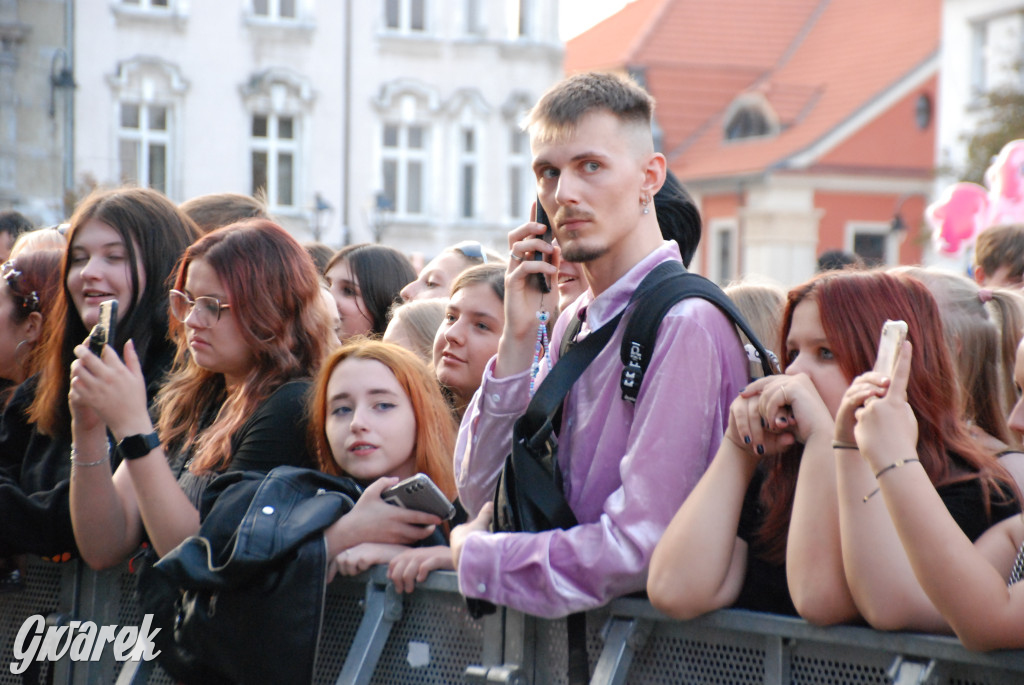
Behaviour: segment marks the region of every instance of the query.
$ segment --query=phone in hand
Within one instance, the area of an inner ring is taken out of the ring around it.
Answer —
[[[903,320],[887,320],[883,325],[880,337],[874,370],[879,373],[891,378],[895,370],[896,361],[901,347],[907,336],[908,326]]]
[[[99,357],[105,345],[113,343],[116,337],[116,330],[118,311],[118,300],[108,300],[101,303],[99,307],[99,321],[91,330],[88,341],[89,350]]]
[[[536,200],[536,222],[543,224],[546,228],[545,233],[541,236],[543,240],[550,244],[553,239],[553,234],[549,218],[538,196]],[[538,290],[544,294],[551,292],[551,287],[547,276],[543,274],[538,273],[530,275],[530,279]],[[546,256],[544,252],[534,251],[532,258],[534,260],[543,260]]]
[[[382,498],[390,504],[404,508],[420,511],[436,515],[443,520],[451,519],[455,513],[455,507],[426,474],[419,473],[385,490],[382,494]]]

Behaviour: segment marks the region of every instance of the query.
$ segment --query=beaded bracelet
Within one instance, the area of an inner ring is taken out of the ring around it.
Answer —
[[[899,459],[878,471],[875,475],[876,480],[878,480],[880,476],[891,470],[901,467],[905,464],[915,462],[920,463],[919,458],[911,458],[909,459]],[[880,488],[875,488],[874,490],[863,497],[863,502],[865,503],[872,497],[879,492]]]

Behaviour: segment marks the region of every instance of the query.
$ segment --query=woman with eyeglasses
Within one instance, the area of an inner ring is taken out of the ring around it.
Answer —
[[[503,259],[496,251],[485,249],[479,241],[463,241],[446,248],[423,268],[417,277],[401,289],[401,299],[406,302],[423,299],[447,298],[450,286],[457,276],[470,267],[482,264],[495,264],[506,265]]]
[[[324,273],[341,319],[341,328],[339,336],[342,342],[358,335],[381,337],[387,328],[389,310],[400,298],[400,289],[416,276],[409,261],[402,253],[390,247],[374,244],[359,244],[342,248],[330,260]]]
[[[38,371],[17,388],[3,414],[0,444],[0,555],[33,553],[58,562],[74,557],[75,545],[69,509],[70,454],[72,450],[72,419],[68,404],[73,348],[84,340],[98,320],[99,303],[117,298],[121,310],[113,347],[119,352],[125,340],[133,339],[142,375],[147,380],[139,402],[144,412],[171,363],[172,351],[167,339],[167,279],[181,255],[196,235],[194,224],[163,195],[150,189],[121,188],[93,193],[79,204],[68,225],[66,250],[58,269],[59,288],[53,300],[52,311],[44,316],[40,347],[37,353]],[[29,272],[26,253],[18,255],[15,266],[23,275],[13,281],[30,302],[34,290],[43,305],[46,299],[41,290],[22,281]]]
[[[187,249],[170,292],[171,336],[178,348],[174,366],[156,401],[156,425],[140,400],[144,387],[134,346],[127,342],[122,360],[106,349],[99,358],[84,345],[76,347],[70,401],[74,418],[75,452],[70,509],[82,558],[95,569],[112,566],[131,556],[145,536],[161,556],[199,530],[199,504],[205,488],[216,475],[231,470],[268,471],[279,465],[314,466],[306,441],[305,398],[311,378],[329,350],[331,333],[314,263],[300,245],[277,224],[254,218],[209,233]],[[122,463],[110,474],[108,431]]]

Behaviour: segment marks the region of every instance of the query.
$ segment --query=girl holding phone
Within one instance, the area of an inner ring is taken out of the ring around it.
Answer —
[[[366,489],[353,508],[326,531],[331,566],[328,573],[357,574],[376,564],[389,563],[388,574],[399,592],[411,592],[433,569],[453,569],[451,554],[436,516],[387,504],[380,496],[385,489],[417,473],[425,473],[451,501],[455,496],[452,460],[456,427],[437,385],[426,366],[413,352],[390,343],[362,340],[344,345],[326,361],[315,383],[310,414],[312,442],[316,445],[319,467],[327,473],[352,477]]]
[[[74,349],[78,359],[72,366],[70,404],[74,419],[71,506],[75,536],[84,559],[95,569],[119,564],[136,550],[145,535],[161,557],[199,529],[199,502],[213,477],[228,470],[268,471],[278,465],[312,466],[306,444],[305,401],[311,378],[329,349],[329,324],[315,268],[307,253],[282,227],[264,219],[250,219],[206,234],[186,251],[169,294],[174,321],[171,334],[177,346],[174,368],[156,400],[156,431],[144,401],[144,383],[136,340],[126,343],[122,360],[111,348],[96,356],[83,344]],[[107,459],[115,453],[123,460],[113,473]]]
[[[648,592],[654,605],[672,616],[689,617],[729,605],[801,615],[815,623],[849,622],[862,616],[876,627],[942,630],[942,620],[918,587],[879,498],[863,498],[873,489],[874,474],[856,458],[851,397],[863,399],[873,393],[853,381],[874,366],[881,326],[886,319],[904,319],[923,359],[912,378],[914,409],[926,426],[916,452],[961,528],[974,540],[995,521],[1019,510],[1010,478],[994,457],[969,436],[959,413],[958,393],[934,298],[922,284],[913,278],[875,271],[825,273],[790,291],[783,319],[783,374],[756,380],[732,403],[726,438],[707,472],[675,516],[652,558]]]
[[[18,387],[5,410],[0,439],[0,554],[33,553],[61,562],[74,556],[75,544],[69,508],[70,454],[72,450],[72,418],[67,402],[74,348],[84,340],[98,320],[100,302],[117,298],[121,313],[114,348],[119,351],[126,340],[133,339],[141,387],[137,402],[145,413],[171,363],[173,351],[166,338],[168,327],[166,279],[197,232],[193,223],[159,192],[139,188],[123,188],[92,193],[76,209],[68,224],[67,245],[60,267],[60,285],[44,323],[35,361],[38,371]]]
[[[904,343],[891,382],[868,373],[857,379],[866,386],[876,386],[885,395],[867,406],[860,402],[854,432],[862,457],[871,471],[881,472],[893,458],[904,458],[906,466],[879,477],[880,500],[884,502],[919,584],[966,647],[979,650],[1024,648],[1024,586],[1019,583],[1024,573],[1024,518],[1015,514],[992,527],[976,543],[963,533],[945,507],[923,468],[913,460],[920,428],[907,399],[909,382],[915,361],[911,343]],[[1024,433],[1024,400],[1018,400],[1010,416],[1010,426],[1016,433]],[[1017,348],[1014,378],[1019,388],[1024,382],[1024,342]]]

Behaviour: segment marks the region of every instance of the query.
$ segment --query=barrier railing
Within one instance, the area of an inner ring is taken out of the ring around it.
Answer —
[[[678,683],[841,685],[851,684],[1006,685],[1024,682],[1024,650],[986,654],[966,651],[955,638],[903,633],[886,633],[858,627],[817,628],[797,619],[740,610],[724,610],[687,622],[669,620],[641,599],[623,598],[587,615],[587,641],[593,673],[591,684]],[[558,684],[566,682],[566,621],[545,620],[504,609],[477,621],[468,616],[454,574],[435,572],[409,596],[397,595],[381,567],[359,577],[336,580],[330,585],[315,680],[317,684],[510,683]],[[72,621],[91,621],[97,625],[139,625],[132,575],[123,570],[95,572],[76,562],[58,565],[30,560],[23,589],[0,596],[0,685],[30,682],[77,683],[172,683],[155,662],[116,662],[109,644],[96,661],[75,661],[67,654],[55,662],[33,660],[25,674],[12,674],[11,663],[21,663],[14,650],[18,633],[30,616],[43,616],[48,626],[70,626]]]

